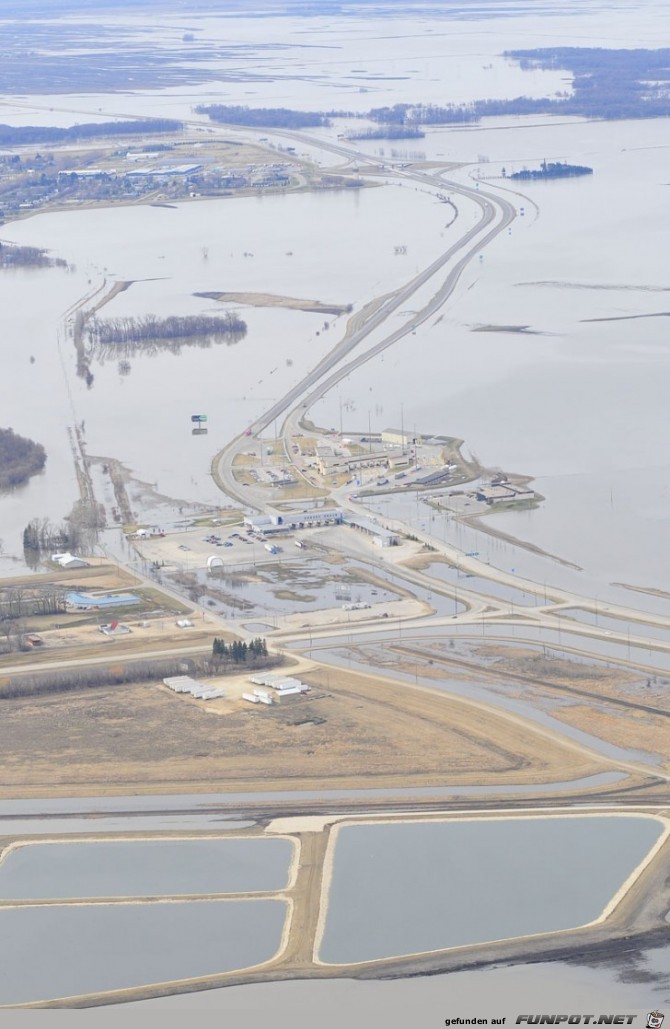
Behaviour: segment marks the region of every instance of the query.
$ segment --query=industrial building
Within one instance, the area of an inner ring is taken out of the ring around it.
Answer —
[[[479,487],[473,494],[478,501],[482,501],[489,505],[514,502],[524,500],[533,500],[535,497],[535,490],[529,489],[513,485],[509,483],[499,484]]]
[[[323,475],[334,474],[340,472],[354,472],[360,468],[380,466],[387,467],[389,454],[385,451],[370,451],[359,455],[344,454],[338,455],[331,448],[319,445],[316,449],[318,471]]]
[[[368,519],[359,516],[347,515],[344,520],[345,524],[364,533],[372,538],[373,544],[381,547],[385,547],[398,545],[400,541],[400,537],[397,532],[387,529]]]
[[[318,508],[310,511],[290,512],[283,515],[264,516],[256,515],[245,517],[244,521],[245,527],[264,534],[271,534],[285,532],[312,527],[318,527],[342,524],[343,520],[343,512],[339,509]]]
[[[381,439],[382,443],[398,446],[408,446],[419,439],[414,431],[392,428],[387,428],[381,432]]]
[[[79,610],[92,610],[104,608],[122,607],[139,604],[140,598],[132,594],[108,594],[92,595],[75,592],[70,592],[66,594],[65,599],[67,606]]]
[[[68,552],[64,553],[56,553],[51,555],[51,560],[55,563],[66,569],[90,567],[89,562]]]
[[[440,469],[414,480],[416,485],[437,485],[451,478],[456,466],[452,464],[447,464]]]

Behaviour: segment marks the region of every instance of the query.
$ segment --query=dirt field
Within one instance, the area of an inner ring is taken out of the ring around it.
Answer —
[[[160,684],[104,688],[71,694],[1,702],[0,747],[3,757],[0,784],[1,796],[123,792],[183,792],[191,790],[258,789],[439,785],[449,783],[543,782],[583,776],[602,770],[601,765],[495,715],[424,691],[409,689],[378,678],[315,668],[299,672],[315,687],[310,695],[288,697],[273,707],[226,701],[208,710],[207,705],[173,694]]]
[[[181,630],[176,628],[174,616],[148,622],[146,627],[136,623],[128,623],[132,630],[128,635],[108,636],[101,633],[95,625],[78,626],[40,633],[44,641],[44,646],[23,653],[15,652],[3,655],[0,661],[0,683],[9,675],[8,669],[34,668],[48,670],[50,663],[79,662],[85,663],[90,660],[107,659],[112,662],[124,659],[141,659],[145,654],[155,656],[163,651],[170,651],[200,647],[204,650],[209,649],[215,636],[231,640],[233,635],[212,624],[203,626],[202,621],[194,622],[194,627]]]

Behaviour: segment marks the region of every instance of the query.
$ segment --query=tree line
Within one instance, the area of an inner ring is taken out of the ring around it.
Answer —
[[[186,674],[197,674],[197,665],[192,661],[185,663],[183,659],[140,661],[111,666],[98,666],[75,668],[42,674],[13,676],[5,680],[0,686],[0,700],[21,697],[70,692],[92,688],[128,684],[159,679],[173,675],[185,674],[184,668],[188,667]]]
[[[300,111],[284,108],[250,108],[246,106],[240,106],[216,104],[212,105],[201,105],[195,108],[197,113],[207,114],[211,120],[221,123],[261,128],[272,127],[298,129],[312,127],[327,126],[331,125],[331,116],[334,112],[327,113],[319,112]]]
[[[96,665],[88,667],[77,667],[36,674],[10,676],[0,681],[0,700],[72,692],[83,690],[161,680],[166,677],[186,674],[192,676],[218,674],[243,664],[247,667],[265,667],[282,664],[282,657],[275,655],[262,656],[258,651],[258,643],[265,645],[265,640],[251,641],[256,644],[255,656],[251,658],[248,644],[246,652],[248,658],[237,663],[209,657],[199,657],[132,661],[124,664]]]
[[[348,136],[348,139],[352,141],[361,140],[375,140],[420,139],[425,138],[425,134],[418,126],[410,125],[398,125],[388,124],[376,128],[372,128],[353,133]]]
[[[44,126],[14,126],[0,123],[0,147],[27,145],[43,143],[56,143],[86,139],[102,136],[122,136],[133,135],[140,136],[153,133],[171,133],[183,130],[183,122],[171,119],[154,118],[137,120],[96,123],[84,123],[68,127]]]
[[[0,594],[0,617],[4,619],[16,619],[30,615],[49,615],[66,612],[65,591],[62,587],[51,585],[34,588],[28,588],[21,586],[8,586]]]
[[[222,316],[210,316],[202,315],[178,317],[174,316],[161,319],[152,314],[141,317],[132,317],[101,319],[94,319],[87,324],[86,330],[91,344],[108,345],[136,345],[157,340],[176,340],[197,337],[221,337],[233,340],[241,338],[246,334],[247,324],[230,311]]]

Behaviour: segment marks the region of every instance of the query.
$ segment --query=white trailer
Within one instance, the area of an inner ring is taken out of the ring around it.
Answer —
[[[173,690],[177,689],[177,687],[192,682],[191,678],[187,676],[174,676],[170,677],[163,678],[163,683]]]
[[[258,699],[261,703],[268,705],[272,705],[273,704],[273,700],[270,696],[266,695],[264,696],[259,696]]]
[[[276,690],[282,690],[288,687],[296,686],[300,686],[301,682],[295,678],[291,677],[284,677],[272,683],[271,686]]]
[[[286,677],[278,674],[266,673],[268,674],[259,673],[248,679],[253,685],[274,687],[277,682],[282,680]]]
[[[247,693],[243,693],[241,698],[251,703],[257,704],[261,702],[259,697],[254,694]]]

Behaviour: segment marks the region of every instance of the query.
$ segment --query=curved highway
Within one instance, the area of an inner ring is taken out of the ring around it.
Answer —
[[[513,221],[517,214],[514,206],[507,200],[445,179],[438,175],[403,170],[394,172],[396,176],[430,186],[437,192],[447,188],[473,201],[481,210],[480,220],[427,267],[405,285],[382,300],[379,306],[351,331],[351,326],[341,341],[305,376],[242,433],[233,439],[214,459],[212,466],[215,481],[225,493],[245,505],[249,503],[249,496],[240,489],[232,473],[232,462],[248,437],[256,435],[293,406],[299,404],[301,413],[351,372],[413,331],[436,312],[449,298],[468,262]],[[402,326],[376,344],[344,365],[343,360],[440,271],[459,254],[462,254],[428,303]],[[356,150],[296,134],[290,137],[347,157],[351,160],[371,160]]]

